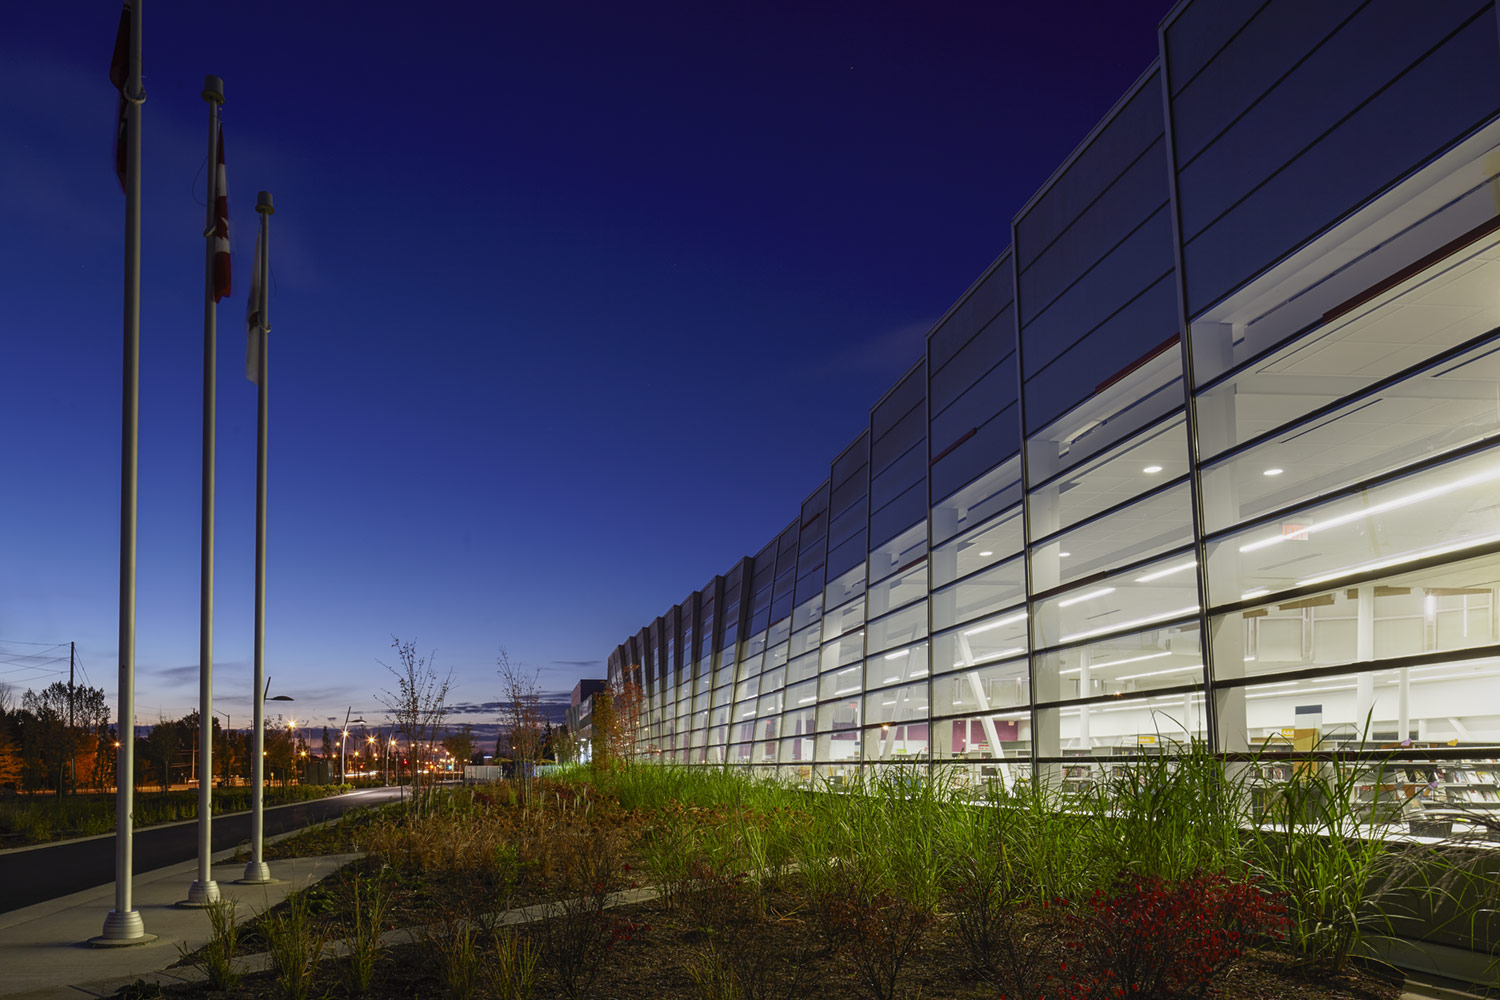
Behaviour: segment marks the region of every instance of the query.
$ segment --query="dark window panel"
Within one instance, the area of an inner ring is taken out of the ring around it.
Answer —
[[[1022,330],[1023,358],[1027,380],[1081,341],[1100,342],[1102,329],[1112,325],[1111,339],[1137,334],[1128,344],[1111,343],[1105,350],[1135,358],[1175,332],[1178,325],[1175,308],[1165,326],[1155,322],[1137,330],[1121,327],[1114,319],[1118,312],[1146,289],[1162,281],[1172,268],[1170,217],[1164,205],[1133,235],[1113,250],[1075,284],[1069,293]],[[1103,378],[1093,378],[1099,365],[1091,365],[1079,374],[1078,381],[1091,387]]]
[[[1164,207],[1169,200],[1168,173],[1164,138],[1158,138],[1135,162],[1129,165],[1056,241],[1032,261],[1020,277],[1020,298],[1023,324],[1029,324],[1059,298],[1067,296],[1111,250],[1136,232],[1147,218]],[[1171,266],[1170,234],[1163,247],[1166,265]]]
[[[1212,304],[1352,209],[1421,165],[1490,118],[1500,109],[1500,63],[1493,12],[1487,12],[1256,190],[1183,248],[1191,314]],[[1434,93],[1445,95],[1443,100],[1431,100]]]
[[[1016,336],[1014,311],[1008,305],[957,352],[949,363],[934,372],[930,388],[930,410],[935,416],[981,377],[1004,359],[1014,355]]]
[[[1479,116],[1473,110],[1495,108],[1499,40],[1493,14],[1472,24],[1470,34],[1483,36],[1484,45],[1453,43],[1423,59],[1424,54],[1482,6],[1478,3],[1413,5],[1408,0],[1377,0],[1366,7],[1244,114],[1190,164],[1180,167],[1179,190],[1184,241],[1192,239],[1287,164],[1322,147],[1322,156],[1342,160],[1370,156],[1387,182],[1434,151],[1428,129],[1409,134],[1402,125],[1418,110],[1451,120],[1454,109],[1464,109],[1460,117],[1471,125]],[[1368,185],[1354,186],[1339,176],[1339,187],[1326,189],[1315,219],[1301,216],[1292,205],[1263,206],[1264,221],[1310,235],[1309,223],[1339,215],[1374,193]],[[1383,104],[1385,133],[1380,148],[1361,148],[1339,122],[1366,102]],[[1392,90],[1406,90],[1410,95],[1391,102],[1376,94],[1420,59],[1425,65],[1412,73],[1422,81],[1412,90],[1409,80],[1396,80]],[[1322,138],[1333,128],[1338,136],[1331,144]],[[1485,91],[1482,100],[1467,87]]]
[[[874,409],[871,416],[871,438],[877,448],[882,437],[921,404],[925,390],[925,366],[920,364],[903,378]]]
[[[885,471],[872,480],[870,504],[873,515],[878,515],[879,510],[896,497],[905,493],[913,484],[923,482],[929,464],[925,447],[919,442]]]
[[[930,335],[928,341],[928,363],[934,371],[948,363],[978,331],[984,328],[1012,301],[1011,266],[1006,253],[978,285],[942,322]]]
[[[1086,337],[1073,345],[1044,369],[1029,378],[1025,385],[1027,430],[1028,436],[1091,396],[1152,349],[1175,334],[1178,321],[1176,290],[1171,275],[1167,275]]]
[[[962,437],[984,424],[997,414],[1014,406],[1017,386],[1015,365],[1012,357],[1007,363],[998,364],[992,368],[950,406],[932,419],[931,437],[933,458],[937,458],[958,443]]]
[[[1035,259],[1128,167],[1164,132],[1160,89],[1154,77],[1127,101],[1044,193],[1017,217],[1015,249],[1019,269],[1024,271],[1030,261]]]
[[[926,424],[925,408],[919,398],[915,406],[882,437],[877,440],[873,448],[871,469],[873,478],[878,479],[880,473],[904,455],[924,437]]]
[[[926,483],[924,478],[871,517],[870,534],[875,546],[883,543],[925,516],[927,506]]]

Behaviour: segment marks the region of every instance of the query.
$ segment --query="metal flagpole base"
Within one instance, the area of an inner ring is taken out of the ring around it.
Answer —
[[[264,862],[256,862],[252,861],[246,865],[243,876],[238,880],[236,884],[249,884],[258,885],[271,884],[281,881],[271,876],[268,864]]]
[[[87,940],[87,944],[94,947],[122,947],[148,944],[157,940],[157,935],[145,933],[143,921],[138,909],[122,912],[111,910],[107,915],[101,935]]]
[[[193,908],[210,906],[220,900],[221,896],[218,884],[215,880],[210,879],[205,882],[194,880],[191,884],[187,899],[176,904],[178,907]]]

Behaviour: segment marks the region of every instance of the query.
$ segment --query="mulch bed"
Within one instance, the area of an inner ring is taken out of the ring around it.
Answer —
[[[697,1000],[701,996],[689,973],[705,949],[709,937],[689,919],[658,901],[610,911],[617,918],[629,920],[643,928],[611,950],[588,997],[604,1000]],[[1311,979],[1291,966],[1284,955],[1254,951],[1237,962],[1205,996],[1222,1000],[1397,1000],[1402,990],[1389,982],[1355,970],[1331,978]],[[814,996],[824,1000],[859,1000],[862,996],[845,955],[820,953],[816,928],[795,913],[769,926],[777,961],[771,977],[785,1000]],[[969,970],[966,954],[951,933],[929,933],[925,943],[906,963],[897,995],[932,1000],[996,999],[999,991]],[[376,1000],[448,996],[440,976],[435,943],[401,945],[388,951],[370,996]],[[282,995],[271,972],[247,976],[236,989],[220,994],[201,987],[175,986],[121,995],[179,997],[215,996],[239,1000],[270,1000]],[[312,996],[346,996],[331,964],[325,961]],[[564,997],[551,975],[539,963],[534,1000],[557,1000]],[[524,928],[522,934],[535,935],[535,928]]]

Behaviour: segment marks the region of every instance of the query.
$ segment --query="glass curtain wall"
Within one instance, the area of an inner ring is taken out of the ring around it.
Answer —
[[[1186,152],[1166,66],[1154,66],[1016,220],[1008,249],[931,331],[925,355],[871,411],[868,423],[783,533],[614,651],[611,672],[643,666],[646,702],[639,747],[654,760],[759,767],[790,781],[843,784],[867,768],[942,766],[965,782],[1014,784],[1043,772],[1076,790],[1107,778],[1111,763],[1204,742],[1217,752],[1293,755],[1329,748],[1387,763],[1412,824],[1451,822],[1468,807],[1500,807],[1500,400],[1500,123],[1485,123],[1282,255],[1249,268],[1232,292],[1194,233],[1202,182],[1186,182],[1200,151]],[[1268,784],[1288,777],[1280,764],[1264,769]]]

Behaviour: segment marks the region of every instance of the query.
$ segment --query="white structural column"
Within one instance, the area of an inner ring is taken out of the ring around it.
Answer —
[[[1212,643],[1214,680],[1221,682],[1245,677],[1249,620],[1237,614],[1199,639],[1207,663],[1208,645]],[[1225,392],[1199,398],[1196,403],[1199,456],[1212,456],[1235,443],[1236,403],[1233,393]],[[1246,688],[1232,687],[1214,693],[1218,743],[1217,750],[1229,752],[1249,751]],[[1235,330],[1230,324],[1198,323],[1193,326],[1191,341],[1196,356],[1222,370],[1231,365]],[[1238,501],[1230,475],[1203,496],[1203,518],[1206,524],[1232,524],[1239,520]],[[1233,561],[1230,566],[1214,567],[1216,578],[1241,580],[1237,550],[1219,554],[1219,558]],[[1216,602],[1206,593],[1200,595],[1204,607],[1228,601],[1229,595],[1216,595]],[[1199,579],[1209,579],[1206,565]]]
[[[1375,605],[1373,584],[1365,584],[1357,587],[1356,650],[1355,659],[1359,662],[1369,662],[1375,658]],[[1355,717],[1353,721],[1363,742],[1369,741],[1374,722],[1373,711],[1375,702],[1373,674],[1367,671],[1356,676]]]
[[[1053,540],[1029,552],[1031,596],[1054,589],[1061,584],[1061,541]],[[1058,485],[1054,483],[1033,491],[1028,499],[1029,538],[1042,538],[1058,530],[1060,523],[1058,508]],[[1038,757],[1061,755],[1061,715],[1058,709],[1053,708],[1034,712],[1036,721],[1033,741]],[[1056,644],[1059,634],[1059,619],[1056,603],[1042,609],[1032,602],[1030,609],[1033,619],[1031,634],[1039,644]],[[1033,703],[1055,702],[1061,698],[1061,679],[1055,668],[1033,668]],[[1041,769],[1056,778],[1063,772],[1055,765],[1047,765]],[[1033,648],[1027,652],[1036,663],[1036,654]],[[1047,447],[1046,441],[1036,446]]]

